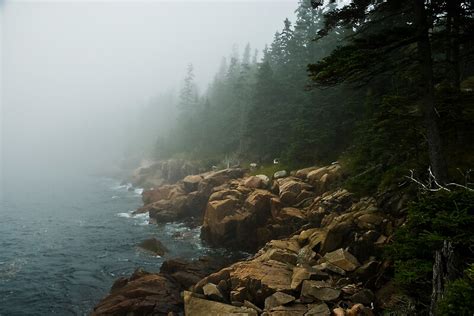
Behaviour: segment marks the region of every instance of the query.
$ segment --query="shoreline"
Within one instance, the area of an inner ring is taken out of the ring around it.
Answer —
[[[169,259],[164,261],[159,273],[151,274],[139,269],[129,278],[121,278],[115,282],[109,295],[99,302],[91,315],[118,314],[132,312],[139,315],[150,313],[178,315],[202,315],[211,310],[252,315],[314,315],[329,315],[329,311],[357,315],[370,315],[385,307],[378,292],[391,286],[389,280],[384,284],[374,283],[373,278],[382,278],[387,268],[380,258],[380,250],[389,239],[397,223],[396,216],[404,207],[402,202],[389,212],[381,212],[381,208],[394,207],[389,203],[383,206],[373,197],[358,198],[338,186],[345,175],[338,163],[329,166],[305,168],[273,179],[262,175],[252,176],[245,170],[237,168],[187,175],[173,184],[165,184],[142,191],[144,205],[132,214],[149,214],[150,222],[158,223],[183,221],[184,225],[201,228],[201,241],[211,247],[220,247],[230,252],[247,251],[252,254],[248,258],[238,257],[221,264],[211,263],[215,258],[203,258],[192,261]],[[382,197],[388,202],[401,197],[387,196]]]

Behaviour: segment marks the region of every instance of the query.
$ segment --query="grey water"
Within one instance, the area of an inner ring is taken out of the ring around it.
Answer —
[[[188,228],[178,222],[158,226],[149,224],[146,215],[132,216],[131,212],[141,205],[140,190],[130,190],[129,186],[120,184],[120,179],[85,175],[44,175],[31,179],[4,179],[0,203],[0,315],[10,316],[21,315],[88,315],[96,303],[105,296],[116,278],[128,275],[138,267],[143,267],[149,271],[158,271],[164,259],[138,249],[135,245],[147,238],[153,236],[162,241],[170,251],[168,257],[196,258],[213,252],[201,244],[199,238],[199,228]]]

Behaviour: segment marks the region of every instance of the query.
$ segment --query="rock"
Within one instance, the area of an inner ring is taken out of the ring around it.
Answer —
[[[286,207],[282,209],[281,210],[279,214],[279,218],[286,221],[290,221],[302,223],[306,220],[306,217],[304,213],[299,209],[291,207]]]
[[[238,209],[232,214],[226,216],[220,221],[210,216],[208,212],[206,212],[204,223],[201,229],[201,238],[212,245],[222,247],[224,246],[232,249],[249,250],[251,251],[256,249],[259,245],[257,233],[257,217],[249,211]]]
[[[335,316],[345,316],[346,314],[345,310],[343,308],[339,307],[334,309],[333,308],[332,315]]]
[[[183,184],[184,190],[188,193],[193,192],[198,190],[198,186],[201,181],[202,181],[203,177],[200,175],[188,175],[190,176],[186,176],[183,180]]]
[[[280,239],[278,240],[271,240],[267,245],[272,248],[277,248],[292,252],[296,254],[300,251],[300,247],[297,241],[293,239]]]
[[[374,302],[375,298],[374,294],[371,290],[367,289],[362,289],[351,296],[350,299],[353,303],[360,303],[366,305],[370,305],[370,303]]]
[[[291,291],[291,282],[292,270],[287,264],[272,260],[264,262],[254,261],[242,262],[234,264],[230,272],[230,280],[231,286],[234,290],[240,287],[245,287],[252,299],[247,299],[259,306],[263,306],[265,298],[278,291],[285,292]]]
[[[314,186],[317,193],[322,193],[328,190],[331,185],[337,181],[342,177],[342,169],[338,163],[332,165],[320,168],[309,172],[307,176],[308,182]]]
[[[238,208],[239,204],[238,200],[232,197],[222,200],[215,200],[208,203],[204,219],[204,225],[211,226],[218,225],[220,221],[224,218],[229,215],[233,215]]]
[[[273,176],[274,179],[277,179],[286,177],[288,174],[286,170],[282,170],[275,172]]]
[[[337,266],[345,271],[353,271],[359,267],[360,265],[357,259],[351,254],[347,251],[343,249],[339,249],[332,252],[326,254],[324,257],[328,262],[336,266]]]
[[[325,280],[329,278],[329,275],[316,269],[305,267],[294,267],[292,276],[291,287],[294,290],[298,290],[304,280]]]
[[[262,224],[265,222],[271,217],[270,200],[275,197],[271,192],[265,190],[261,190],[257,189],[250,194],[245,201],[244,207],[257,217],[257,223]]]
[[[180,296],[180,289],[175,282],[164,276],[159,274],[143,274],[137,275],[130,278],[126,284],[115,290],[109,295],[100,301],[93,311],[91,315],[95,316],[100,315],[150,315],[155,314],[160,315],[170,313],[168,312],[179,313],[182,309],[182,300]]]
[[[307,314],[308,309],[307,305],[303,304],[289,304],[291,305],[287,305],[283,306],[283,305],[273,308],[268,314],[268,315],[273,316],[303,316]]]
[[[303,189],[298,195],[297,194],[296,201],[297,205],[300,205],[303,201],[307,201],[302,205],[305,206],[310,203],[313,198],[314,200],[315,194],[314,192]]]
[[[315,166],[311,167],[310,167],[302,169],[296,171],[295,176],[301,179],[306,180],[307,176],[310,172],[315,170],[319,168],[317,167],[313,167]]]
[[[264,254],[263,254],[261,259],[264,260],[268,261],[269,260],[273,260],[292,265],[296,265],[297,261],[297,256],[295,253],[282,249],[271,249]]]
[[[374,314],[371,309],[366,307],[361,304],[355,304],[348,310],[347,310],[345,315],[348,316],[373,316]]]
[[[238,287],[230,292],[230,298],[232,302],[242,302],[248,299],[252,299],[248,290],[246,287]]]
[[[159,187],[155,189],[145,190],[142,193],[142,200],[144,204],[144,205],[156,202],[161,200],[168,199],[170,192],[173,187],[172,185],[165,185]]]
[[[277,219],[279,216],[280,212],[283,207],[283,205],[278,197],[272,197],[270,201],[270,208],[273,219]]]
[[[243,306],[254,309],[256,311],[259,313],[262,313],[263,311],[263,310],[251,302],[247,300],[244,300],[243,305]]]
[[[368,213],[370,214],[364,214],[358,217],[357,222],[358,227],[362,229],[373,229],[380,225],[383,221],[384,217],[380,215],[372,213]]]
[[[373,260],[372,260],[365,263],[354,271],[354,275],[358,278],[358,280],[366,282],[369,278],[376,276],[378,268],[379,268],[380,264],[380,262]]]
[[[347,272],[343,269],[339,267],[328,262],[324,262],[314,267],[315,268],[319,270],[331,271],[332,272],[341,275],[345,275],[346,273]]]
[[[262,177],[262,176],[267,177],[263,175],[261,175],[259,176],[251,176],[246,179],[245,179],[243,184],[247,187],[253,189],[263,189],[267,187],[269,183],[269,179],[268,181],[265,181],[266,179]]]
[[[323,301],[333,301],[340,297],[341,290],[333,288],[327,283],[322,281],[313,281],[305,280],[302,285],[301,296],[309,298],[312,298]]]
[[[322,176],[327,173],[328,166],[327,168],[327,166],[319,168],[315,169],[314,169],[308,172],[306,176],[307,180],[311,183],[313,183],[319,181]]]
[[[304,315],[307,316],[329,316],[331,313],[328,307],[325,303],[321,303],[317,304],[312,304],[308,305],[308,312]]]
[[[335,250],[343,246],[348,239],[348,235],[353,231],[353,226],[351,221],[346,222],[342,222],[333,224],[335,225],[330,225],[322,241],[320,248],[320,253],[323,255],[327,253]]]
[[[296,299],[292,296],[282,292],[276,292],[270,296],[265,299],[265,309],[268,310],[272,309],[272,308],[292,302]]]
[[[238,168],[231,168],[209,173],[203,176],[203,181],[199,182],[198,189],[201,195],[210,196],[214,188],[224,184],[232,179],[236,179],[242,177],[244,173],[242,169]]]
[[[238,307],[218,302],[207,300],[197,297],[192,293],[184,290],[184,307],[186,315],[198,316],[219,315],[246,315],[250,316],[254,315],[258,315],[254,309],[242,306],[243,307]]]
[[[266,175],[262,174],[259,174],[255,176],[259,178],[263,181],[264,187],[265,188],[267,188],[270,184],[270,178]]]
[[[141,242],[138,246],[143,249],[151,252],[159,256],[163,256],[168,250],[160,241],[153,237],[145,240]]]
[[[279,193],[280,199],[284,204],[289,205],[293,205],[297,202],[297,198],[300,193],[304,190],[310,191],[312,187],[306,183],[302,182],[300,179],[292,177],[288,177],[290,178],[278,179],[279,189]]]
[[[213,300],[222,301],[224,300],[224,298],[221,292],[217,286],[218,285],[216,285],[212,283],[209,283],[205,285],[204,284],[203,289],[204,295],[208,297]]]

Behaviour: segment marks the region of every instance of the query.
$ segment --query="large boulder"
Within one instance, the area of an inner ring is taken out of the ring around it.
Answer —
[[[169,251],[168,250],[160,241],[153,237],[140,242],[138,246],[139,247],[156,255],[161,256],[162,256]]]
[[[247,198],[243,201],[245,194],[237,190],[231,189],[225,189],[222,191],[218,191],[212,194],[206,208],[201,234],[202,239],[215,246],[224,246],[236,249],[249,250],[256,250],[257,247],[267,241],[271,236],[265,232],[264,225],[271,217],[271,199],[276,197],[273,194],[265,190],[257,189],[250,193]]]
[[[235,306],[214,301],[204,299],[199,297],[195,294],[191,292],[185,291],[184,294],[184,303],[185,315],[201,316],[216,315],[246,315],[250,316],[259,314],[253,309],[244,306],[240,307]]]
[[[328,283],[324,281],[315,281],[305,280],[302,285],[301,296],[314,299],[321,301],[333,301],[338,299],[342,291],[336,288],[335,288]]]
[[[343,249],[339,249],[332,252],[326,254],[324,257],[328,262],[348,272],[353,271],[358,268],[360,264],[357,259],[352,254],[347,251]]]
[[[307,174],[307,179],[309,183],[313,185],[317,193],[322,193],[328,190],[335,183],[340,180],[343,176],[342,168],[338,163],[334,163],[333,165],[327,166],[311,171]]]
[[[186,176],[183,180],[183,184],[184,190],[188,193],[193,192],[198,190],[198,186],[201,181],[202,181],[203,177],[200,175],[188,175],[190,176]]]
[[[112,292],[100,302],[94,309],[92,313],[93,316],[104,315],[167,315],[169,312],[178,313],[182,310],[182,300],[180,296],[180,287],[172,279],[160,274],[152,274],[137,270],[129,279],[120,279],[115,285]]]
[[[298,197],[302,191],[312,191],[312,186],[304,182],[297,178],[293,177],[289,177],[278,180],[279,188],[279,192],[280,200],[285,204],[290,206],[295,205],[298,201]]]
[[[268,187],[270,181],[268,177],[264,175],[258,175],[256,176],[251,176],[245,179],[243,183],[246,187],[253,189],[263,189]]]
[[[303,180],[306,180],[309,173],[319,168],[314,166],[312,167],[310,167],[302,169],[296,171],[295,176]]]

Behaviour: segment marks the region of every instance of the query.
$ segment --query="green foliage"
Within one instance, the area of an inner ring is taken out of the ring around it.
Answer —
[[[410,205],[406,224],[397,230],[394,241],[387,249],[387,255],[395,262],[395,280],[405,292],[416,299],[422,305],[429,305],[431,289],[432,271],[435,251],[441,249],[444,240],[450,241],[462,257],[469,261],[473,259],[474,237],[472,230],[474,223],[474,193],[467,191],[460,191],[456,192],[439,192],[435,194],[427,194],[420,196],[419,200]]]
[[[410,169],[423,169],[427,157],[423,154],[426,150],[426,142],[420,142],[419,117],[417,112],[413,110],[413,100],[406,96],[392,95],[385,95],[381,97],[368,95],[366,99],[366,119],[360,122],[358,126],[355,139],[351,147],[345,154],[342,160],[347,170],[351,170],[352,176],[348,178],[346,185],[348,189],[361,195],[367,195],[402,182],[404,176],[408,175]]]
[[[459,316],[463,315],[468,316],[472,315],[474,308],[474,264],[471,264],[469,268],[465,270],[464,277],[453,281],[447,284],[443,297],[438,303],[436,311],[436,315],[451,316]]]

